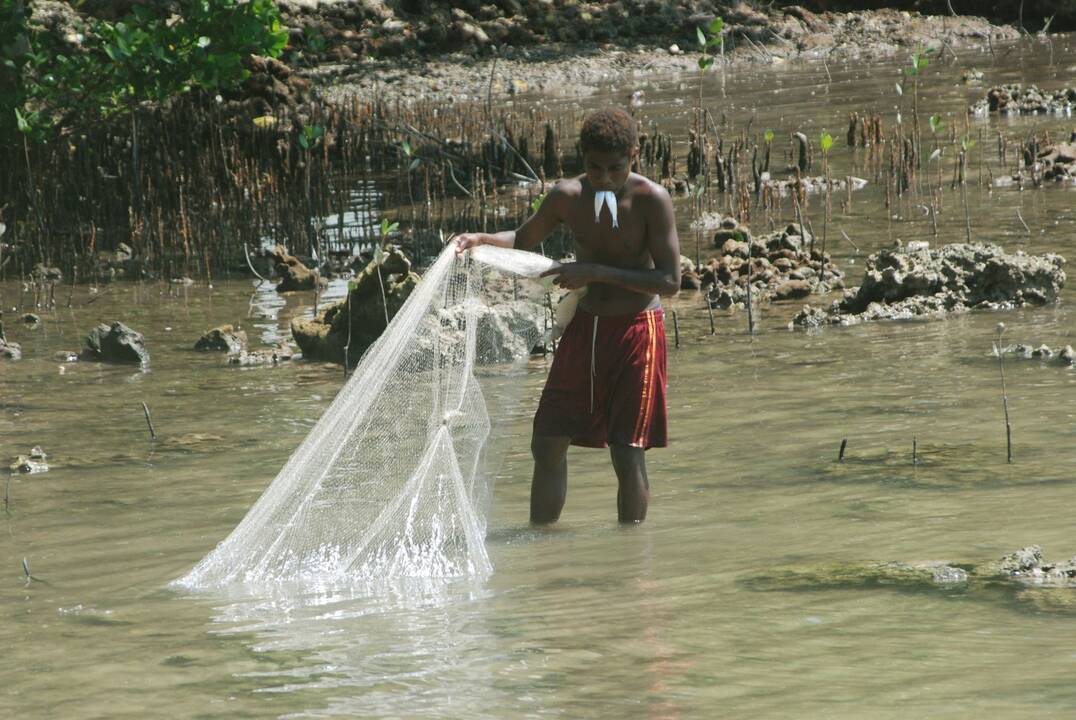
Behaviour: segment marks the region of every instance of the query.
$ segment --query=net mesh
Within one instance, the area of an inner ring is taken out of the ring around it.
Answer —
[[[555,263],[535,253],[480,246],[458,259],[451,245],[443,251],[380,338],[364,355],[355,372],[281,471],[233,532],[176,584],[191,589],[220,587],[236,583],[362,581],[397,577],[442,577],[486,574],[492,570],[484,543],[492,480],[486,446],[492,424],[475,368],[525,359],[547,329],[540,285],[519,278],[535,278]]]

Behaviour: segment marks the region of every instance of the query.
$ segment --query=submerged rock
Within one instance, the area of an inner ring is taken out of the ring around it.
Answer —
[[[14,360],[18,360],[22,358],[21,346],[17,343],[12,342],[0,337],[0,359]]]
[[[143,335],[120,322],[114,322],[110,325],[101,323],[91,331],[86,340],[86,347],[81,355],[82,359],[104,362],[127,363],[137,363],[144,366],[148,364],[150,359],[145,343]]]
[[[19,455],[14,462],[10,465],[10,469],[15,472],[30,474],[34,474],[48,472],[49,468],[47,464],[44,460],[24,455]]]
[[[852,176],[841,177],[805,176],[797,180],[793,178],[783,179],[776,179],[765,177],[761,180],[761,190],[775,193],[781,197],[789,196],[799,183],[803,191],[809,194],[821,194],[828,190],[833,193],[842,192],[847,192],[849,188],[853,191],[863,190],[869,182],[865,179]]]
[[[828,589],[887,588],[912,591],[931,591],[941,587],[957,589],[971,598],[1009,605],[1014,596],[1021,603],[1036,609],[1068,613],[1076,612],[1076,557],[1059,563],[1044,562],[1040,546],[1032,545],[992,562],[976,563],[954,563],[946,561],[904,562],[835,562],[778,567],[740,578],[739,582],[749,589],[757,591],[803,591]]]
[[[228,362],[235,365],[247,366],[270,365],[274,366],[292,359],[295,353],[291,346],[283,345],[269,350],[245,351],[229,355]]]
[[[1055,254],[1036,256],[1023,253],[1007,254],[997,245],[960,243],[908,253],[895,249],[885,249],[869,257],[861,285],[846,292],[844,298],[836,301],[826,311],[807,306],[795,317],[790,326],[813,327],[825,324],[849,325],[871,320],[906,319],[924,316],[940,317],[952,312],[965,312],[973,308],[1006,309],[1028,305],[1042,305],[1056,301],[1065,281],[1064,258]]]
[[[1071,345],[1067,345],[1056,351],[1043,343],[1037,347],[1027,344],[1006,345],[1000,349],[1000,353],[1005,356],[1009,356],[1018,359],[1036,359],[1047,361],[1064,366],[1072,366],[1076,360],[1076,354]]]
[[[247,337],[245,331],[235,329],[230,323],[211,329],[194,344],[194,349],[198,351],[219,351],[231,354],[241,353],[247,346]]]
[[[345,300],[327,307],[315,318],[295,318],[291,324],[292,333],[305,358],[344,363],[350,328],[350,345],[347,351],[347,363],[355,365],[365,350],[378,338],[385,328],[386,306],[389,318],[395,315],[419,282],[419,276],[411,270],[411,262],[398,247],[389,246],[380,268],[380,283],[377,265],[372,261],[349,284],[349,293]]]

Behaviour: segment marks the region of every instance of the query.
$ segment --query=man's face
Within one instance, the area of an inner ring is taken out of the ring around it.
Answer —
[[[589,150],[584,153],[584,167],[586,176],[592,188],[596,192],[607,191],[618,192],[625,184],[630,172],[632,158],[629,153]]]

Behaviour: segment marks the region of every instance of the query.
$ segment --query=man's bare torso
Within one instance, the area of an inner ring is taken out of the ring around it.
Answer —
[[[621,190],[617,194],[619,227],[613,228],[609,209],[603,205],[599,222],[595,222],[594,207],[594,192],[584,175],[566,180],[565,184],[572,201],[563,220],[572,231],[577,247],[577,262],[594,263],[630,270],[648,270],[656,267],[650,252],[647,216],[648,204],[654,202],[652,194],[657,186],[643,176],[632,173]],[[658,295],[646,294],[602,283],[590,283],[580,306],[588,312],[598,316],[634,314],[660,305]]]

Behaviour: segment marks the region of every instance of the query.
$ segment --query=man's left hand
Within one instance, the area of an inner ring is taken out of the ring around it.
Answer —
[[[588,263],[565,263],[542,273],[542,277],[554,276],[554,284],[565,289],[572,290],[583,287],[595,281],[595,267]]]

